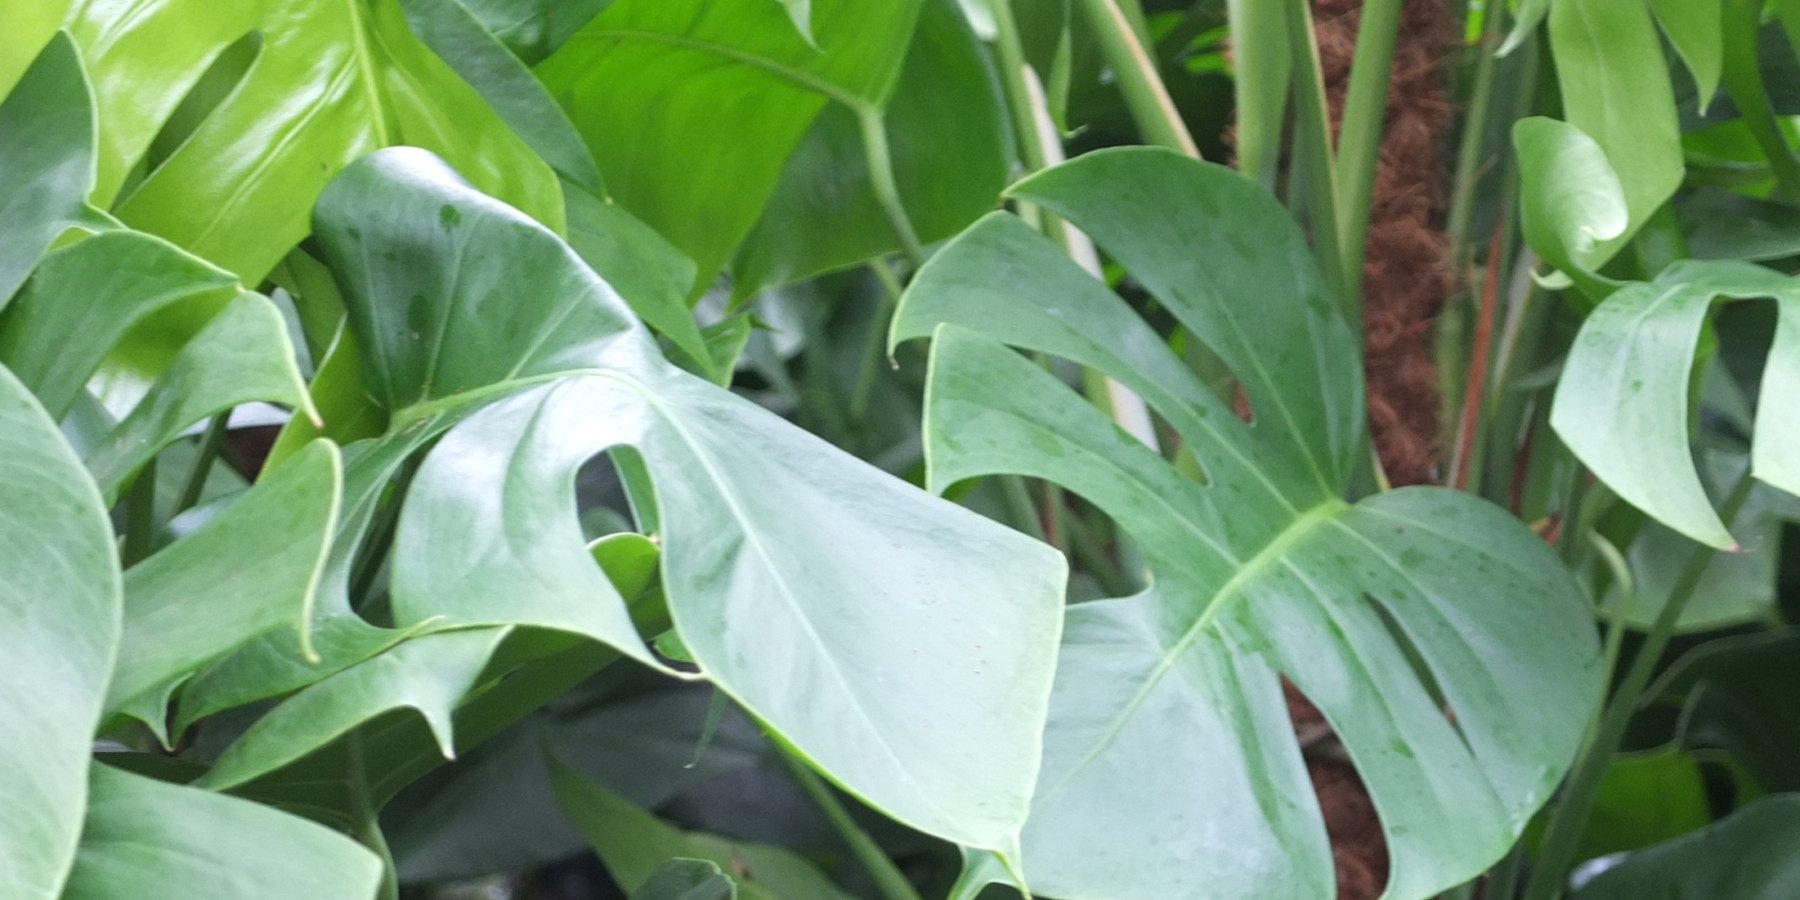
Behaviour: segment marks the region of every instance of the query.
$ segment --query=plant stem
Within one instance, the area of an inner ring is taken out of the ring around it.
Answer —
[[[994,17],[996,32],[995,43],[1001,86],[1016,137],[1021,162],[1027,174],[1046,168],[1047,162],[1039,136],[1030,90],[1026,81],[1024,52],[1016,21],[1012,13],[1011,0],[994,0],[990,4]]]
[[[1196,159],[1201,158],[1198,149],[1159,75],[1155,64],[1115,0],[1079,0],[1089,22],[1094,31],[1102,53],[1117,81],[1129,111],[1142,136],[1148,143],[1173,149]]]
[[[180,493],[171,513],[172,518],[193,507],[201,497],[208,477],[221,448],[227,429],[230,411],[226,410],[211,419],[201,438],[192,464],[184,480]]]
[[[1349,82],[1345,98],[1337,149],[1337,225],[1343,270],[1341,277],[1349,296],[1347,304],[1360,309],[1362,272],[1372,196],[1382,136],[1401,4],[1401,0],[1364,0]]]
[[[397,871],[391,851],[379,824],[378,811],[368,790],[367,769],[362,732],[358,729],[350,731],[346,742],[349,769],[349,787],[356,817],[358,837],[364,845],[377,854],[382,862],[383,872],[376,900],[399,900]]]
[[[1527,887],[1526,900],[1551,900],[1560,895],[1576,853],[1578,841],[1588,822],[1602,778],[1683,611],[1717,550],[1700,544],[1672,588],[1656,620],[1634,658],[1630,668],[1609,702],[1591,741],[1583,748],[1542,839],[1538,861]],[[1754,483],[1747,470],[1737,481],[1720,510],[1721,518],[1729,525],[1745,502]]]
[[[1488,118],[1493,96],[1498,57],[1496,51],[1503,34],[1505,4],[1496,0],[1485,0],[1482,37],[1475,48],[1479,55],[1463,121],[1453,179],[1451,201],[1446,221],[1450,253],[1449,258],[1453,265],[1461,266],[1467,247],[1468,233],[1483,162],[1482,154],[1488,133]]]
[[[1229,32],[1232,38],[1237,126],[1237,162],[1241,172],[1274,192],[1279,174],[1284,113],[1288,102],[1291,66],[1288,39],[1287,12],[1283,4],[1269,0],[1228,0]]]
[[[1033,503],[1023,477],[1015,474],[1006,474],[997,476],[1008,511],[1021,531],[1040,541],[1047,541],[1047,536],[1042,521]]]
[[[881,848],[854,819],[825,782],[791,750],[776,740],[775,744],[782,760],[799,785],[819,807],[870,875],[884,900],[922,900],[918,892]]]
[[[1789,202],[1800,202],[1800,159],[1780,131],[1770,107],[1759,65],[1756,42],[1765,0],[1725,0],[1723,15],[1723,62],[1721,81],[1727,94],[1743,116],[1744,122],[1767,159],[1776,179],[1775,196]]]
[[[1336,190],[1328,111],[1317,45],[1307,0],[1287,0],[1287,19],[1295,108],[1293,151],[1295,173],[1308,187],[1308,217],[1317,255],[1328,282],[1353,328],[1360,330],[1361,305],[1343,282],[1344,267],[1337,233]]]
[[[156,460],[153,458],[142,467],[125,496],[126,512],[126,526],[121,555],[122,568],[129,568],[148,556],[153,548],[155,531]]]
[[[871,259],[869,265],[883,288],[877,307],[872,313],[869,328],[859,363],[858,374],[849,401],[849,411],[852,422],[861,422],[865,417],[886,339],[886,324],[902,293],[902,286],[884,256]]]
[[[862,105],[855,108],[861,130],[873,192],[896,234],[904,251],[915,266],[922,265],[925,259],[923,248],[898,192],[883,111],[873,106]]]

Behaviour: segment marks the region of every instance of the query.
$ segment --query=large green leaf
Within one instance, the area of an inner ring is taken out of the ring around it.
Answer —
[[[1340,499],[1362,442],[1362,384],[1355,339],[1333,309],[1302,235],[1285,210],[1258,185],[1228,170],[1160,150],[1137,148],[1092,153],[1019,184],[1013,194],[1068,219],[1088,234],[1237,375],[1253,410],[1253,424],[1238,419],[1121,299],[1015,217],[995,213],[946,247],[916,276],[895,318],[895,341],[935,334],[927,404],[927,452],[934,489],[983,474],[1016,473],[1057,481],[1103,509],[1135,540],[1150,568],[1153,586],[1137,595],[1069,607],[1041,773],[1024,839],[1024,871],[1033,890],[1063,898],[1328,896],[1333,881],[1330,849],[1278,683],[1285,675],[1325,713],[1359,770],[1379,812],[1392,864],[1387,897],[1424,898],[1473,877],[1505,852],[1571,760],[1598,692],[1594,631],[1579,590],[1548,548],[1506,513],[1465,493],[1425,487],[1378,494],[1352,506]],[[1070,359],[1108,374],[1141,395],[1181,435],[1205,482],[1192,481],[1010,345]]]
[[[1630,219],[1620,236],[1598,243],[1596,264],[1612,256],[1682,182],[1683,158],[1673,91],[1661,43],[1646,0],[1564,0],[1550,4],[1549,31],[1566,120],[1596,141],[1619,178]]]
[[[803,859],[784,847],[731,841],[708,834],[684,832],[625,800],[557,760],[551,759],[551,775],[560,805],[593,844],[612,877],[635,896],[658,872],[663,861],[675,857],[708,860],[738,877],[741,894],[748,900],[845,900],[846,895]]]
[[[451,161],[466,178],[560,228],[561,203],[555,175],[483,100],[410,32],[397,0],[350,3],[316,0],[268,4],[219,4],[201,0],[158,0],[126,6],[89,0],[70,13],[69,27],[87,55],[101,119],[96,202],[114,204],[126,223],[167,238],[255,284],[307,233],[308,214],[319,192],[341,166],[371,150],[396,143],[428,147]],[[136,187],[119,196],[157,135],[221,53],[254,32],[254,57],[240,81]]]
[[[99,719],[120,630],[120,572],[104,502],[51,418],[10,371],[0,365],[0,717],[10,738],[0,744],[0,820],[0,896],[49,900],[57,898],[80,833],[87,783],[87,758]]]
[[[53,35],[0,106],[0,162],[9,180],[0,198],[0,308],[4,306],[31,270],[39,255],[67,228],[80,225],[94,226],[96,215],[85,202],[94,182],[94,115],[92,97],[77,49],[66,34]],[[14,11],[9,7],[7,32],[12,36]]]
[[[781,3],[763,0],[617,0],[536,68],[539,76],[567,110],[593,154],[614,198],[696,261],[703,284],[710,284],[756,221],[797,145],[829,100],[857,110],[879,110],[893,93],[921,0],[814,0],[810,13],[811,41],[796,28]]]
[[[1702,486],[1689,445],[1689,379],[1702,327],[1715,300],[1774,297],[1779,306],[1779,319],[1764,372],[1752,449],[1752,475],[1789,493],[1800,493],[1800,407],[1787,399],[1800,395],[1800,281],[1751,263],[1720,261],[1679,261],[1650,282],[1622,286],[1587,317],[1572,347],[1557,388],[1550,422],[1568,447],[1615,492],[1671,528],[1700,542],[1723,548],[1735,545]]]
[[[335,446],[322,440],[311,445],[196,532],[129,570],[125,576],[124,630],[118,667],[108,691],[107,709],[134,715],[162,735],[169,694],[190,675],[260,634],[284,625],[298,635],[303,649],[313,595],[329,544],[340,498],[339,457]]]
[[[1603,872],[1574,894],[1575,900],[1721,900],[1782,900],[1800,895],[1800,859],[1792,851],[1800,842],[1800,794],[1781,794],[1757,800],[1707,828],[1675,840],[1631,854],[1615,866]]]
[[[395,624],[402,628],[526,624],[587,636],[655,665],[617,592],[593,563],[578,528],[571,488],[579,466],[603,451],[639,475],[633,497],[643,521],[658,523],[664,584],[674,623],[704,673],[851,791],[909,824],[975,846],[1009,850],[1022,822],[1036,760],[1057,631],[1063,564],[1054,553],[957,506],[939,501],[852,459],[741,398],[666,364],[619,298],[547,229],[470,188],[428,153],[395,148],[351,165],[320,200],[316,232],[345,292],[371,391],[394,415],[390,443],[449,428],[410,481],[395,539],[390,596]]]
[[[96,763],[92,769],[93,790],[76,863],[62,900],[118,900],[125,897],[181,897],[196,900],[241,900],[250,896],[272,900],[356,900],[373,897],[383,869],[377,856],[347,837],[308,821],[257,804],[135,775]]]
[[[920,242],[930,243],[947,238],[995,207],[1009,176],[1011,133],[988,67],[976,38],[951,0],[925,0],[900,78],[878,124],[886,133],[899,199]],[[744,298],[769,285],[787,283],[904,248],[873,190],[859,112],[847,105],[829,104],[795,150],[773,195],[733,260],[734,294]]]

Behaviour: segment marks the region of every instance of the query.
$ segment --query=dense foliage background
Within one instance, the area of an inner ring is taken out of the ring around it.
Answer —
[[[1006,898],[1783,898],[1800,895],[1800,705],[1795,701],[1800,429],[1800,2],[1777,0],[307,0],[280,2],[0,0],[0,721],[0,898]]]

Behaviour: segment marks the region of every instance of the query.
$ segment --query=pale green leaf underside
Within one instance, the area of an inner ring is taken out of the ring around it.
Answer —
[[[119,636],[120,573],[105,505],[52,419],[10,371],[0,365],[0,717],[12,738],[0,746],[0,895],[28,900],[55,900],[79,836],[87,787],[87,762]]]

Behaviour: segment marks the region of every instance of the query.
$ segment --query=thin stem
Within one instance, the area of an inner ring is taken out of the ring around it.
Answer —
[[[1349,81],[1341,119],[1336,170],[1338,191],[1337,222],[1343,269],[1341,277],[1349,295],[1346,304],[1360,309],[1362,273],[1374,184],[1382,136],[1401,4],[1400,0],[1364,0]]]
[[[1310,192],[1307,202],[1312,234],[1322,270],[1353,327],[1361,321],[1360,307],[1343,282],[1344,267],[1337,233],[1336,191],[1328,112],[1318,51],[1307,0],[1287,0],[1287,19],[1295,108],[1293,150],[1295,174],[1303,180]]]
[[[1129,111],[1142,136],[1148,143],[1169,148],[1198,159],[1199,151],[1160,77],[1154,61],[1146,51],[1137,33],[1114,0],[1079,0],[1099,43],[1102,54],[1118,83]]]
[[[1496,0],[1485,0],[1482,37],[1476,47],[1478,55],[1473,83],[1466,104],[1452,184],[1452,195],[1446,222],[1452,264],[1460,266],[1467,248],[1468,233],[1483,163],[1482,155],[1488,133],[1488,117],[1492,104],[1498,57],[1496,51],[1503,34],[1505,4]]]
[[[859,363],[857,379],[853,387],[849,402],[850,415],[853,422],[860,422],[865,418],[884,349],[887,330],[886,324],[902,293],[902,286],[884,257],[877,256],[869,262],[870,267],[882,285],[883,292],[873,313]]]
[[[172,518],[193,507],[203,494],[207,479],[219,454],[227,429],[230,411],[226,410],[210,420],[201,438],[192,464],[185,478],[176,503],[170,514]]]
[[[1723,56],[1721,82],[1727,94],[1743,116],[1744,123],[1764,154],[1775,176],[1777,198],[1800,203],[1800,159],[1782,134],[1771,110],[1760,69],[1756,42],[1765,0],[1726,0],[1722,22]]]
[[[349,788],[356,818],[358,837],[368,848],[377,854],[383,865],[382,877],[377,896],[378,900],[398,900],[399,894],[396,866],[389,846],[379,824],[378,811],[368,789],[366,762],[362,732],[358,729],[349,733],[346,743],[349,769]]]
[[[1047,542],[1047,536],[1041,519],[1033,503],[1023,477],[1015,474],[1006,474],[997,476],[1008,511],[1022,532],[1040,541]]]
[[[994,0],[991,4],[996,29],[995,46],[1000,72],[1000,83],[1017,140],[1020,160],[1027,173],[1039,171],[1048,165],[1038,134],[1031,94],[1026,81],[1024,52],[1010,0]]]
[[[883,113],[880,109],[865,105],[854,107],[860,124],[873,192],[896,234],[904,251],[915,266],[924,264],[925,255],[915,229],[899,195]]]
[[[789,749],[778,740],[773,742],[778,748],[780,757],[799,785],[822,811],[872,878],[878,891],[885,900],[922,900],[921,896],[882,849],[854,819],[825,782]]]
[[[1540,847],[1540,854],[1525,894],[1526,900],[1552,900],[1561,893],[1576,852],[1578,841],[1588,822],[1602,778],[1683,611],[1717,551],[1711,546],[1699,545],[1672,588],[1656,620],[1634,658],[1630,668],[1608,704],[1594,736],[1578,758],[1562,798],[1551,817]],[[1720,510],[1722,520],[1730,524],[1746,500],[1754,483],[1747,470],[1737,481]]]
[[[157,479],[156,460],[153,458],[142,467],[125,496],[126,518],[126,527],[121,554],[122,566],[128,568],[150,555],[154,544],[156,483]]]

